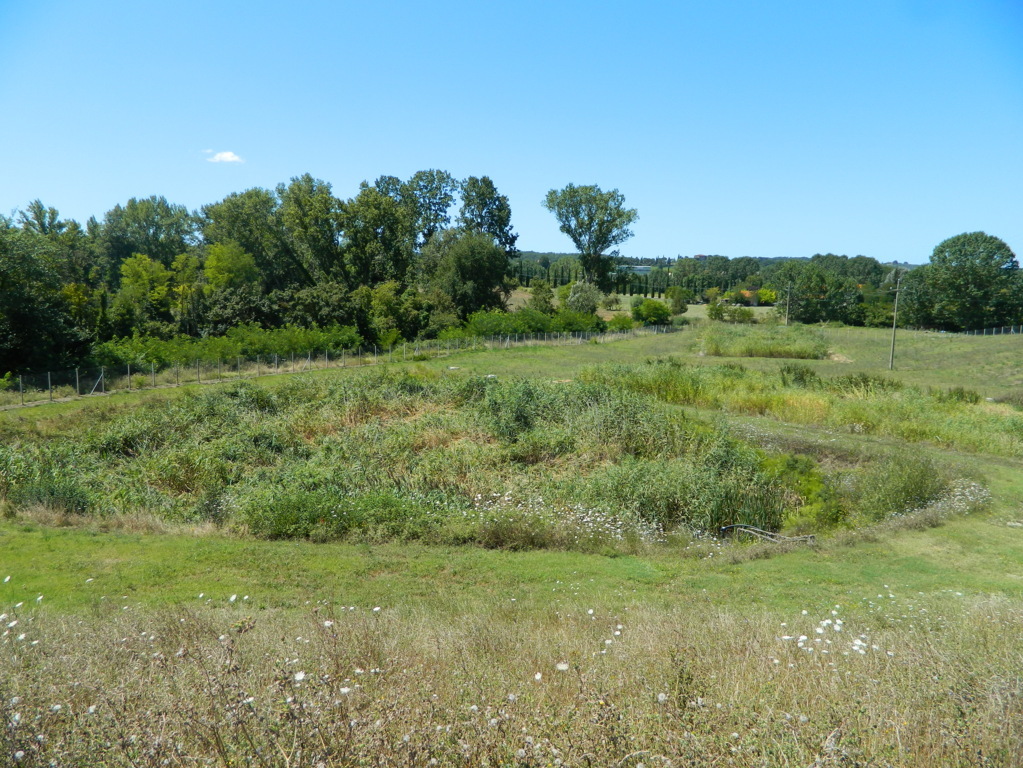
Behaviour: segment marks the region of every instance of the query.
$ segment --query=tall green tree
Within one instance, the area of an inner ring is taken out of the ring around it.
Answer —
[[[395,280],[404,287],[408,281],[408,274],[412,260],[415,237],[414,211],[393,197],[383,193],[375,187],[363,183],[357,196],[344,203],[339,219],[344,233],[344,259],[346,280],[352,289],[362,286],[372,286],[384,281]]]
[[[330,185],[307,174],[291,179],[290,185],[278,185],[277,194],[280,200],[281,218],[297,261],[309,283],[320,282],[341,277],[344,270],[342,254],[342,203],[332,194]]]
[[[517,255],[516,243],[518,235],[513,232],[511,226],[511,210],[507,196],[499,194],[491,179],[487,176],[479,177],[470,176],[461,184],[462,202],[457,223],[463,229],[489,235],[504,250],[510,260]]]
[[[560,230],[570,238],[578,251],[585,281],[594,283],[603,290],[610,290],[610,277],[618,252],[610,250],[630,239],[633,233],[629,228],[638,218],[637,210],[625,207],[625,198],[617,189],[605,192],[595,185],[577,186],[570,184],[560,190],[550,190],[544,200],[544,206],[554,214],[559,223]]]
[[[166,334],[168,329],[157,326],[171,320],[172,289],[172,272],[159,261],[144,254],[135,254],[123,261],[120,267],[121,276],[119,289],[115,297],[113,310],[115,330],[122,336],[137,333],[160,335]]]
[[[420,262],[420,278],[428,293],[434,291],[450,298],[458,315],[462,320],[478,310],[504,307],[507,293],[505,281],[508,265],[507,253],[486,234],[449,228],[432,239],[423,250]]]
[[[74,327],[63,295],[53,246],[47,238],[32,231],[19,230],[0,224],[0,372],[58,367],[83,353],[87,337]]]
[[[221,290],[227,288],[235,288],[258,283],[260,275],[253,256],[247,252],[235,241],[210,245],[208,249],[204,266],[204,272],[207,285],[213,290]]]
[[[414,212],[417,248],[421,248],[439,231],[450,225],[450,210],[455,200],[455,194],[458,190],[459,184],[447,171],[433,169],[416,172],[401,188],[400,194],[402,202]]]
[[[36,199],[29,204],[25,211],[19,212],[18,220],[25,231],[46,236],[58,236],[67,228],[67,222],[60,220],[59,213],[55,208],[45,206],[40,200]]]
[[[958,235],[944,240],[935,247],[930,260],[930,268],[925,274],[931,299],[933,321],[938,327],[948,330],[971,330],[1020,322],[1023,318],[1023,300],[1018,261],[1009,246],[1000,239],[982,232],[973,232]]]
[[[141,199],[131,198],[125,206],[117,205],[105,215],[101,231],[103,256],[105,261],[105,279],[115,285],[120,273],[120,264],[134,254],[144,254],[166,267],[170,267],[175,257],[197,242],[197,222],[184,206],[171,204],[162,195]]]
[[[201,207],[201,227],[204,240],[209,244],[235,242],[254,258],[264,284],[268,290],[282,289],[294,285],[311,285],[314,279],[295,253],[282,217],[279,199],[274,191],[262,188],[253,188],[243,192],[230,194],[219,202]]]

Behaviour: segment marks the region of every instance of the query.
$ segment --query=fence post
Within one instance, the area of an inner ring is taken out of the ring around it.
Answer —
[[[175,386],[180,386],[180,363],[175,363]]]
[[[131,391],[132,388],[131,383],[132,385],[131,378],[130,363],[128,363],[127,366],[127,375],[128,387],[128,391]]]
[[[76,392],[76,396],[80,396],[80,387],[79,374],[79,370],[76,366],[75,372],[76,386],[75,385]]]
[[[222,362],[218,355],[218,369],[217,367],[218,375],[218,381],[222,379]]]
[[[21,404],[24,405],[24,397],[23,376],[19,374],[19,389]]]
[[[200,361],[197,357],[196,361],[197,383],[201,383]]]
[[[101,376],[100,378],[101,394],[105,394],[105,367],[101,367]]]
[[[53,400],[53,396],[52,385],[51,374],[48,370],[47,374],[48,392],[50,402],[54,401]]]

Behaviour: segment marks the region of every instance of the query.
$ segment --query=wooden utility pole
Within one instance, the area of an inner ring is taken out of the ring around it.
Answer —
[[[902,274],[899,273],[895,289],[895,295],[891,346],[889,366],[889,370],[893,370],[895,353],[897,320],[898,303],[901,281]]]

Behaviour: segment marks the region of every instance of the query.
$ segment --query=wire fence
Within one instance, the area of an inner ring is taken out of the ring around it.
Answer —
[[[1008,326],[996,327],[962,332],[962,335],[978,335],[989,336],[1009,334],[1023,334],[1023,326],[1019,325],[1012,325]]]
[[[365,346],[335,354],[325,350],[286,355],[271,355],[210,360],[197,359],[187,363],[88,367],[36,373],[24,373],[7,380],[6,388],[0,391],[0,410],[5,409],[129,391],[234,381],[264,376],[427,360],[466,351],[504,349],[529,346],[562,346],[589,343],[608,343],[641,336],[679,332],[681,328],[670,326],[648,326],[623,332],[577,332],[518,334],[445,340],[431,340],[405,343],[388,348]]]

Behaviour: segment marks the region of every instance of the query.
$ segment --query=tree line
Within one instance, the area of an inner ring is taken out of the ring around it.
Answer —
[[[14,216],[0,218],[0,371],[68,365],[87,358],[96,344],[118,337],[220,336],[236,326],[352,327],[365,340],[383,344],[435,334],[479,310],[502,307],[511,286],[507,265],[516,252],[509,202],[486,176],[457,180],[445,171],[426,170],[404,180],[387,175],[365,184],[349,200],[334,196],[330,184],[306,174],[273,189],[253,188],[192,211],[158,196],[131,200],[82,225],[36,200]]]
[[[599,330],[596,307],[616,308],[616,294],[664,298],[676,315],[694,300],[714,304],[710,317],[745,318],[735,307],[773,303],[793,321],[890,325],[896,288],[900,290],[900,321],[905,325],[956,330],[1023,322],[1023,286],[1014,254],[1003,241],[982,233],[967,233],[938,244],[928,265],[907,272],[864,256],[816,255],[809,259],[778,260],[716,256],[648,260],[642,273],[618,253],[639,216],[618,191],[571,184],[549,192],[542,202],[577,249],[577,254],[552,260],[548,254],[519,254],[508,200],[487,176],[458,179],[442,170],[423,170],[404,180],[388,175],[363,183],[351,198],[336,197],[330,184],[305,173],[272,189],[252,188],[191,211],[160,196],[131,200],[81,224],[37,200],[10,217],[0,216],[0,372],[56,369],[95,359],[96,349],[116,339],[218,338],[235,329],[319,328],[333,339],[390,346],[398,342],[460,332],[474,315],[503,311],[513,287],[525,285],[540,297],[524,309],[560,319],[531,318],[529,322],[556,329]],[[560,308],[546,296],[561,287]]]

